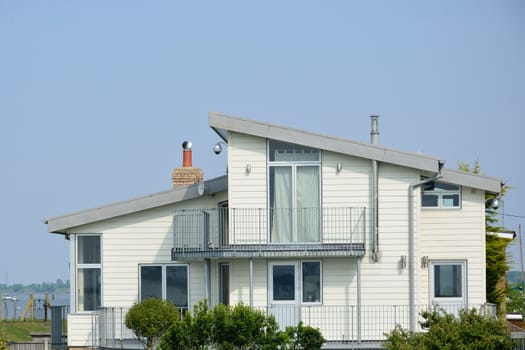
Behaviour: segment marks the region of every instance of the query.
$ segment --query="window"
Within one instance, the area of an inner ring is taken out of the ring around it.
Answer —
[[[322,279],[321,272],[321,263],[318,261],[304,261],[299,264],[295,262],[287,263],[271,263],[270,271],[271,273],[271,300],[274,302],[296,304],[300,299],[304,303],[321,303],[321,283]],[[298,298],[299,291],[302,295],[302,299]],[[296,277],[299,273],[301,277],[299,281]],[[298,270],[300,266],[300,274]]]
[[[302,289],[303,293],[302,297],[304,303],[309,302],[321,302],[321,273],[320,262],[302,262]]]
[[[423,185],[422,190],[422,207],[449,208],[459,208],[461,201],[460,190],[460,186],[456,185],[433,181]]]
[[[229,300],[230,294],[230,265],[227,263],[219,263],[219,302],[225,305],[230,305],[230,298]]]
[[[101,306],[101,235],[78,235],[77,240],[76,251],[77,259],[76,263],[77,267],[76,281],[77,287],[77,311],[94,311]]]
[[[466,268],[467,264],[465,260],[451,260],[449,261],[431,261],[430,266],[430,282],[431,302],[443,305],[464,305],[466,302]]]
[[[270,140],[268,148],[269,156],[269,195],[270,239],[272,243],[311,242],[320,242],[320,217],[319,213],[320,193],[320,150],[298,145]]]
[[[140,265],[140,301],[153,297],[172,301],[175,306],[182,308],[188,308],[188,265],[182,265],[163,264],[159,265]]]

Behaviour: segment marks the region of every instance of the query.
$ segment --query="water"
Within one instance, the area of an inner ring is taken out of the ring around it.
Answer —
[[[8,295],[16,298],[16,301],[8,300],[1,300],[1,319],[6,320],[20,319],[27,304],[30,298],[30,293],[14,294],[2,293],[4,297]],[[44,305],[45,293],[34,293],[34,318],[43,320],[45,317]],[[48,298],[52,306],[65,305],[69,305],[69,293],[48,293]],[[26,315],[26,319],[30,319],[30,312],[28,311]],[[50,317],[50,312],[48,309],[48,320]]]

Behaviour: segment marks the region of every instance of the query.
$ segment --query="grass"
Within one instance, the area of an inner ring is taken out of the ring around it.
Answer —
[[[4,320],[0,322],[0,339],[9,342],[19,342],[30,341],[32,340],[31,333],[51,333],[51,321],[36,320],[38,321],[18,321]]]

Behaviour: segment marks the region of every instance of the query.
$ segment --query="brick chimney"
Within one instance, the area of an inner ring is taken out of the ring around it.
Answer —
[[[198,168],[194,168],[192,165],[192,153],[191,148],[192,144],[188,141],[184,141],[182,145],[183,151],[183,163],[182,167],[176,168],[172,171],[172,180],[173,188],[182,185],[189,185],[197,183],[203,180],[203,174],[202,169]]]

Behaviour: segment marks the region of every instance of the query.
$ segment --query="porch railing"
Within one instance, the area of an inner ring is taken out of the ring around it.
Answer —
[[[317,305],[283,306],[258,307],[269,315],[275,316],[282,330],[288,325],[297,325],[300,320],[306,325],[318,328],[327,341],[334,342],[383,342],[386,338],[385,334],[393,330],[398,324],[408,330],[409,318],[409,305],[363,305],[359,308],[355,305]],[[131,330],[125,327],[124,322],[128,309],[119,307],[115,308],[108,307],[99,309],[98,326],[94,331],[98,331],[99,337],[99,343],[93,345],[105,348],[124,348],[141,349],[142,345],[138,341]],[[484,315],[496,316],[496,309],[494,304],[478,304],[474,305],[450,305],[442,307],[447,313],[458,314],[461,308],[475,308]],[[429,305],[417,305],[416,309],[419,315],[424,311],[437,306]]]
[[[324,208],[277,209],[261,208],[230,208],[188,209],[174,210],[173,215],[174,247],[172,251],[172,258],[219,256],[284,256],[299,252],[303,255],[320,256],[360,256],[364,254],[367,222],[366,209],[362,207]]]

